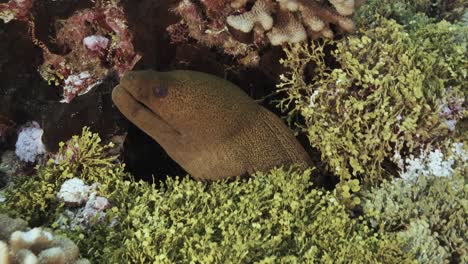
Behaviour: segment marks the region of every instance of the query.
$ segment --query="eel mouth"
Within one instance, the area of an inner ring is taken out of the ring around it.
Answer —
[[[157,113],[133,96],[124,86],[120,84],[114,87],[113,96],[113,100],[122,113],[124,113],[124,109],[123,104],[119,104],[122,100],[126,102],[126,104],[130,104],[132,108],[138,108],[143,109],[143,111],[150,114],[155,120],[155,121],[160,122],[171,129],[176,135],[181,135],[180,131],[176,129],[168,122]],[[118,94],[119,99],[115,98],[114,94]],[[130,115],[126,117],[133,122]],[[129,114],[131,113],[126,113]]]

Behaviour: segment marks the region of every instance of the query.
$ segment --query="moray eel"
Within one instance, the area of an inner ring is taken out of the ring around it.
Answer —
[[[301,169],[310,166],[310,157],[296,139],[290,129],[275,115],[259,105],[237,86],[225,80],[212,75],[193,71],[182,71],[158,72],[151,70],[143,71],[128,71],[112,91],[112,99],[123,115],[159,143],[173,160],[183,167],[191,176],[198,180],[215,180],[247,175],[260,171],[267,171],[276,166],[297,164]]]

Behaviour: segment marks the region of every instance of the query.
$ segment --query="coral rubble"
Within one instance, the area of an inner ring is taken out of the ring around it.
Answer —
[[[284,43],[294,43],[302,41],[310,37],[315,39],[321,37],[331,38],[334,34],[331,25],[336,25],[336,31],[343,32],[353,31],[354,23],[349,17],[364,1],[344,0],[293,0],[221,1],[202,1],[198,3],[191,0],[181,0],[173,10],[183,19],[178,23],[167,27],[173,41],[185,41],[190,36],[205,45],[212,47],[221,47],[225,53],[238,57],[241,64],[256,65],[258,61],[257,57],[259,51],[269,43],[273,45],[280,45]],[[243,41],[235,35],[236,30],[245,34],[251,34],[250,41]]]
[[[57,195],[58,199],[65,203],[67,210],[61,214],[57,222],[62,229],[74,229],[78,227],[84,229],[93,225],[94,224],[102,221],[106,215],[105,210],[111,206],[107,198],[97,195],[97,183],[90,186],[86,185],[81,179],[74,178],[65,181],[62,185]]]

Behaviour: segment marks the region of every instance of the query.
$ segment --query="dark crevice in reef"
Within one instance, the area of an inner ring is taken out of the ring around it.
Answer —
[[[126,165],[126,170],[130,172],[138,181],[140,179],[145,181],[152,182],[153,178],[156,183],[163,181],[168,177],[173,177],[178,176],[183,177],[187,175],[184,169],[169,157],[163,148],[149,136],[127,120],[128,127],[127,134],[124,144],[124,149],[122,157],[123,161]]]

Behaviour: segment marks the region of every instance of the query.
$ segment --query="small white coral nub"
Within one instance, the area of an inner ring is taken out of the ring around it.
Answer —
[[[297,0],[275,0],[279,3],[280,7],[282,10],[297,11],[299,7],[299,2],[298,4]]]
[[[63,183],[58,194],[57,193],[57,198],[64,202],[65,204],[77,206],[84,204],[87,201],[91,191],[91,187],[85,184],[82,180],[77,178],[73,178],[68,180]]]
[[[102,50],[106,49],[109,43],[109,39],[106,38],[106,37],[98,35],[90,35],[92,36],[88,36],[83,39],[83,43],[89,50],[96,51]]]
[[[232,15],[227,17],[227,23],[234,28],[243,32],[247,33],[251,31],[256,24],[260,24],[264,30],[268,30],[272,28],[273,24],[273,19],[271,16],[271,11],[272,5],[266,0],[260,0],[256,1],[251,11],[246,12],[240,15]]]
[[[111,206],[107,198],[103,197],[97,195],[97,183],[90,186],[86,185],[81,179],[74,178],[68,180],[63,183],[59,192],[56,197],[65,203],[66,206],[72,208],[67,209],[64,214],[61,214],[59,221],[59,226],[63,229],[74,228],[78,226],[82,228],[86,228],[91,226],[98,222],[102,221],[106,215],[105,210]]]

